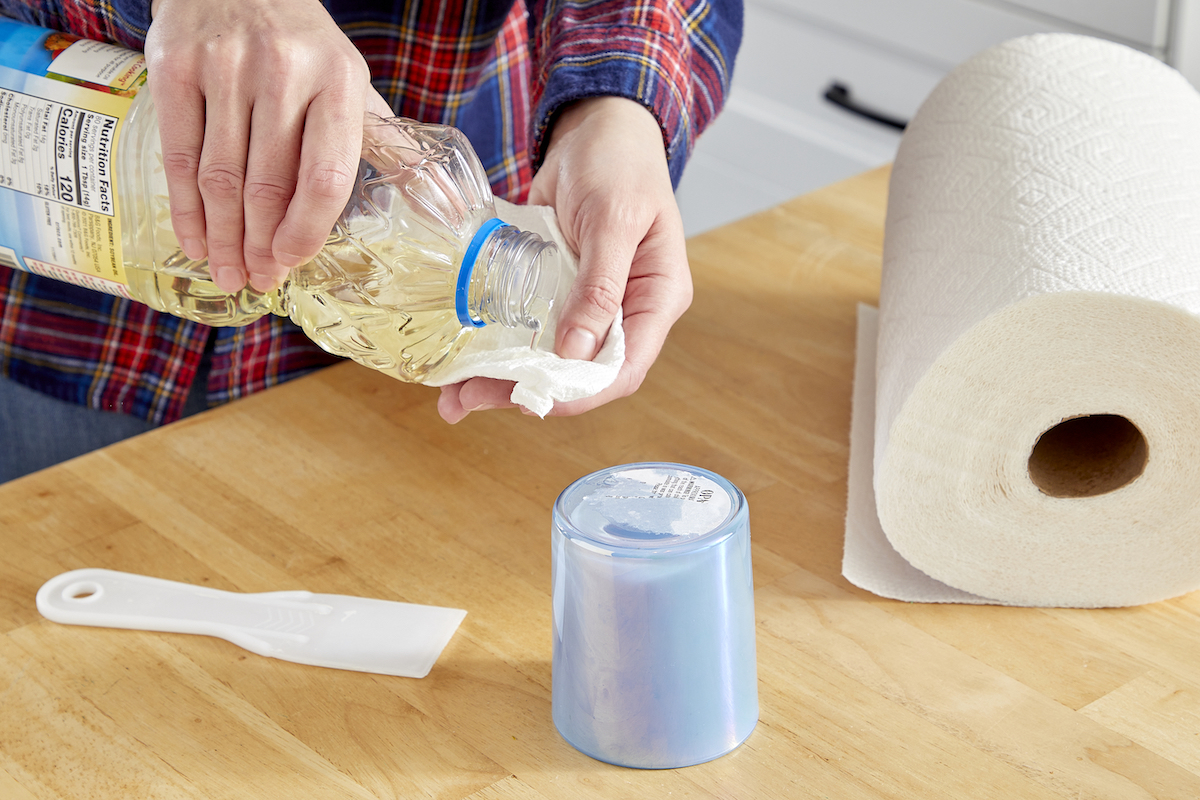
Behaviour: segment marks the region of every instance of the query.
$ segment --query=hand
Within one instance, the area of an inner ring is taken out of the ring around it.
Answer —
[[[225,292],[237,292],[248,282],[260,292],[276,288],[290,269],[310,259],[319,251],[350,196],[361,152],[364,111],[391,115],[386,102],[372,89],[366,62],[317,0],[154,0],[146,44],[149,84],[157,110],[173,228],[187,257],[198,261],[207,257],[214,282]]]
[[[627,357],[614,384],[596,396],[554,406],[551,415],[575,415],[636,391],[661,349],[670,328],[691,303],[692,287],[681,218],[673,195],[661,130],[653,115],[640,104],[616,96],[583,100],[566,108],[554,125],[546,157],[531,186],[530,203],[554,206],[567,244],[579,255],[579,271],[557,326],[556,351],[562,357],[590,360],[597,354],[618,309],[622,307]],[[476,378],[442,388],[437,410],[447,422],[456,423],[473,410],[511,407],[512,382]]]

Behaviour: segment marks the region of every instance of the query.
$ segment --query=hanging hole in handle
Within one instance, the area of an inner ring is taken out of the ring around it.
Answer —
[[[64,588],[62,592],[62,597],[65,601],[72,602],[93,602],[99,599],[103,593],[103,587],[99,584],[93,581],[77,581]]]
[[[903,132],[909,123],[905,120],[864,105],[853,97],[850,87],[840,81],[834,80],[826,89],[823,94],[824,99],[856,115]]]

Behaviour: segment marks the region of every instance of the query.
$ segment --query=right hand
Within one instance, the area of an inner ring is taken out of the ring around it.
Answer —
[[[595,396],[554,405],[552,415],[576,415],[636,391],[661,350],[671,327],[691,304],[693,290],[682,221],[673,192],[661,128],[651,112],[635,101],[602,95],[573,103],[556,116],[544,162],[531,184],[530,203],[554,206],[567,245],[579,255],[578,272],[557,323],[556,352],[564,358],[592,360],[600,349],[618,310],[622,310],[625,336],[625,360],[614,383]],[[512,382],[476,377],[462,383],[443,386],[438,405],[439,415],[454,425],[471,411],[511,407]]]
[[[278,287],[290,269],[311,259],[320,250],[349,198],[358,169],[365,111],[391,117],[391,109],[372,87],[366,61],[317,0],[154,0],[146,44],[149,84],[157,111],[173,229],[186,255],[194,260],[208,259],[213,281],[230,294],[249,284],[261,293]]]

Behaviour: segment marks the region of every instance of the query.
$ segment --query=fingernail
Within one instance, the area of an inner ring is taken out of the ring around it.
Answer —
[[[275,260],[280,264],[290,269],[299,266],[303,260],[300,256],[288,253],[281,252],[276,254],[275,255]]]
[[[278,289],[282,283],[282,279],[272,275],[252,273],[249,280],[251,287],[256,291],[264,294]]]
[[[481,403],[475,406],[466,408],[466,411],[470,412],[492,410],[497,408],[500,406],[488,403]]]
[[[597,348],[597,339],[591,332],[581,328],[571,328],[564,337],[560,355],[564,358],[590,361],[595,355]]]
[[[216,267],[214,273],[214,282],[221,290],[231,294],[239,291],[245,286],[245,280],[240,270],[233,267]]]
[[[202,260],[206,255],[206,248],[204,242],[198,239],[185,239],[181,244],[181,248],[189,259],[196,261]]]

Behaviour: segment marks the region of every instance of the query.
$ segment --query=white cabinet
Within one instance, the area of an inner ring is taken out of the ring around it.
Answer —
[[[1106,37],[1141,45],[1145,50],[1164,53],[1166,49],[1171,7],[1170,0],[1007,0],[1008,4],[1029,11],[1089,28]]]
[[[823,99],[827,87],[836,82],[848,87],[852,101],[890,118],[908,119],[935,85],[954,66],[982,49],[1010,38],[1038,32],[1067,31],[1117,40],[1171,63],[1200,85],[1200,0],[745,0],[745,32],[726,109],[699,141],[676,195],[690,236],[893,159],[901,135],[898,130],[850,112]]]

